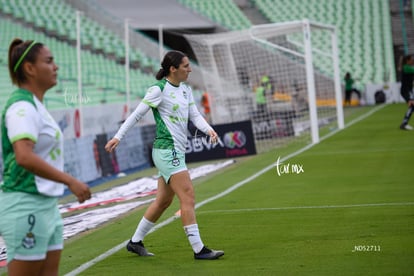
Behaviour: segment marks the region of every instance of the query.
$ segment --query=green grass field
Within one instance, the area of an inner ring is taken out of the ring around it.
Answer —
[[[279,169],[285,168],[290,164],[289,173],[279,175],[275,167],[231,193],[207,204],[197,210],[199,227],[205,244],[213,248],[226,250],[223,259],[212,261],[195,261],[179,220],[173,222],[148,235],[145,242],[149,250],[157,255],[152,258],[138,257],[122,249],[83,272],[82,275],[255,275],[414,275],[414,189],[411,177],[414,158],[414,132],[399,131],[398,126],[405,109],[404,105],[389,105],[363,120],[350,126],[306,151],[285,161]],[[61,265],[62,275],[130,238],[144,209],[133,212],[99,229],[67,242]],[[260,155],[241,159],[234,165],[220,172],[196,182],[197,201],[200,202],[225,190],[296,150],[300,145],[293,145]],[[176,200],[159,222],[172,216],[179,208]],[[305,170],[299,173],[291,172],[293,166]]]
[[[202,239],[208,247],[225,250],[225,257],[214,261],[195,261],[179,219],[148,235],[145,240],[146,246],[156,257],[139,257],[128,252],[123,248],[84,271],[80,275],[338,275],[414,275],[414,190],[412,176],[414,160],[414,132],[398,130],[398,126],[405,110],[405,105],[397,104],[387,106],[284,162],[278,169],[289,172],[279,175],[276,166],[231,193],[206,204],[196,210]],[[97,229],[81,235],[66,242],[59,271],[64,275],[130,238],[145,209],[140,208]],[[236,163],[218,173],[195,181],[197,202],[201,202],[242,181],[268,166],[300,149],[303,145],[293,144],[260,155],[238,159]],[[178,201],[177,199],[158,222],[166,220],[178,210]],[[346,121],[352,120],[374,107],[358,108]],[[152,175],[154,171],[142,171],[140,175]],[[298,173],[291,170],[299,167],[304,170]]]

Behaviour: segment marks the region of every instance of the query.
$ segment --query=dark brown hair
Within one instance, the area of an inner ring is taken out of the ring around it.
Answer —
[[[183,58],[187,56],[186,55],[180,51],[174,50],[173,50],[166,53],[161,64],[161,68],[160,69],[156,75],[156,80],[160,80],[169,75],[171,66],[178,68],[181,63]]]
[[[18,66],[15,71],[15,67],[19,60],[28,48],[33,42],[33,40],[28,40],[24,41],[19,38],[15,38],[11,43],[9,47],[8,58],[8,67],[11,80],[13,84],[18,85],[25,82],[27,78],[23,69],[23,64],[26,62],[35,63],[39,50],[43,47],[43,43],[36,42],[29,50],[25,55]]]

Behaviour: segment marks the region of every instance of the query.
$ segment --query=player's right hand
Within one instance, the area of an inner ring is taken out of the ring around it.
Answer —
[[[110,141],[109,140],[105,146],[105,150],[108,152],[112,152],[118,145],[120,141],[117,139],[116,138],[112,138]]]
[[[87,200],[91,198],[91,192],[88,185],[74,178],[68,184],[68,186],[71,191],[77,198],[79,203],[82,203]]]

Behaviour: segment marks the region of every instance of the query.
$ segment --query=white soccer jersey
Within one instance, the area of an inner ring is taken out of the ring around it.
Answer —
[[[205,133],[212,129],[199,112],[194,101],[191,88],[182,82],[179,86],[174,86],[165,79],[159,81],[156,85],[149,87],[144,98],[133,113],[128,118],[114,137],[121,140],[131,126],[132,127],[151,107],[152,109],[156,124],[156,137],[154,143],[154,148],[167,149],[174,149],[185,152],[187,140],[187,134],[188,120],[190,119],[196,127]]]
[[[49,164],[62,172],[64,168],[63,151],[63,136],[59,127],[42,103],[35,97],[33,97],[36,107],[28,101],[20,101],[16,102],[9,107],[6,113],[5,121],[8,133],[8,137],[11,143],[24,138],[30,139],[35,142],[34,153],[44,160]],[[59,196],[63,194],[64,190],[64,185],[35,175],[34,180],[38,193],[50,196]]]

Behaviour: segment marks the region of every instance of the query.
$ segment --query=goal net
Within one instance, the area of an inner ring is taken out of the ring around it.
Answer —
[[[331,131],[337,128],[343,128],[342,100],[335,30],[333,27],[314,23],[305,20],[292,22],[261,25],[256,25],[249,29],[216,34],[196,35],[186,35],[201,69],[204,82],[204,89],[209,93],[211,105],[211,117],[213,124],[221,124],[247,120],[251,121],[258,152],[262,152],[295,139],[317,144],[322,130]]]

